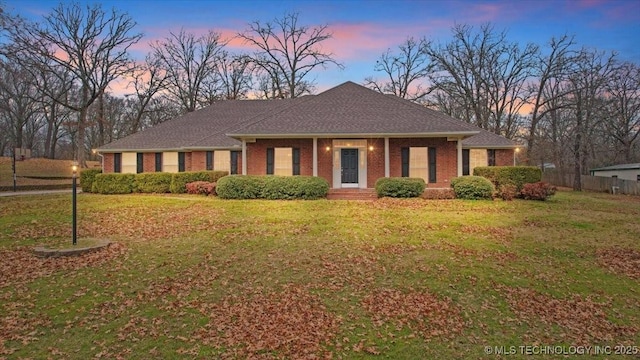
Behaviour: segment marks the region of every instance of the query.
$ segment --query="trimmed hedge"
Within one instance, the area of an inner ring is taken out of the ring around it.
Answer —
[[[329,189],[329,183],[324,179],[319,177],[303,176],[275,176],[271,175],[263,176],[232,175],[221,178],[217,183],[216,190],[219,197],[225,199],[268,199],[272,200],[285,199],[314,199],[326,197]]]
[[[170,192],[170,187],[172,180],[174,174],[168,173],[159,172],[157,173],[141,173],[135,175],[135,182],[137,191],[143,193],[166,193]]]
[[[380,178],[376,181],[375,188],[378,197],[386,197],[403,198],[418,197],[422,195],[426,186],[424,179],[420,178],[395,177],[384,178]]]
[[[109,174],[97,174],[93,183],[92,192],[103,194],[128,194],[136,191],[135,180],[135,174],[107,173]]]
[[[101,174],[103,170],[99,169],[85,169],[80,172],[80,186],[84,192],[92,192],[93,188],[93,184],[95,180],[96,175]]]
[[[261,197],[262,188],[264,187],[264,180],[265,176],[237,175],[231,175],[222,178],[217,181],[216,191],[219,197],[223,199],[256,199]]]
[[[213,182],[217,182],[221,178],[228,175],[228,172],[224,171],[200,171],[196,172],[187,172],[173,173],[170,186],[170,193],[186,193],[186,184],[189,183],[198,181]]]
[[[490,180],[497,189],[500,189],[502,185],[510,184],[516,186],[516,192],[520,192],[525,184],[539,182],[542,178],[542,173],[539,167],[532,166],[489,166],[485,167],[475,167],[472,175],[484,177]]]
[[[455,193],[457,198],[469,200],[486,199],[492,199],[495,188],[491,181],[483,177],[477,176],[461,176],[463,177],[458,177],[451,180],[451,186]]]

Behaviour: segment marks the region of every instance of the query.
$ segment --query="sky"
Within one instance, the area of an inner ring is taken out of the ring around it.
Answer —
[[[177,32],[181,29],[198,34],[213,30],[221,34],[223,39],[229,39],[247,28],[247,23],[254,21],[267,22],[288,12],[299,12],[299,23],[306,25],[327,25],[334,37],[322,44],[324,50],[333,53],[335,59],[344,65],[344,70],[333,66],[323,70],[314,71],[311,75],[317,86],[317,93],[347,81],[361,83],[369,76],[379,77],[383,75],[374,71],[375,61],[389,48],[393,50],[408,37],[425,37],[437,43],[445,43],[451,40],[451,28],[457,24],[467,24],[477,28],[489,21],[497,31],[506,31],[508,40],[523,45],[532,42],[543,47],[551,38],[566,35],[574,36],[577,45],[607,51],[617,51],[620,60],[640,63],[640,0],[497,0],[493,1],[379,0],[299,0],[295,1],[275,0],[254,1],[228,0],[102,0],[103,9],[115,8],[127,13],[138,23],[136,30],[145,36],[133,49],[132,56],[142,60],[149,49],[148,43],[168,37],[170,31]],[[45,0],[0,0],[7,11],[38,21],[60,2]],[[248,51],[247,46],[236,40],[230,42],[230,50]],[[96,2],[80,0],[81,3],[92,4]]]

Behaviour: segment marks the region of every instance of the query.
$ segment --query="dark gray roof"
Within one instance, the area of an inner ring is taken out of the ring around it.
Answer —
[[[473,147],[512,148],[517,146],[508,139],[482,130],[474,126],[409,101],[390,95],[384,95],[352,82],[347,82],[317,95],[309,95],[294,99],[268,100],[230,100],[217,102],[205,108],[173,119],[100,147],[97,151],[106,152],[137,151],[169,151],[207,149],[226,149],[239,148],[241,144],[236,138],[249,137],[354,136],[472,136],[462,141],[465,148]]]
[[[591,169],[591,171],[601,171],[622,170],[629,170],[640,169],[640,163],[631,163],[627,164],[623,164],[615,165],[604,167],[599,168]]]
[[[462,143],[463,148],[515,148],[521,146],[513,141],[504,137],[488,131],[480,129],[480,133],[468,138],[464,139]]]
[[[304,97],[301,102],[292,107],[273,112],[229,132],[228,135],[234,137],[288,136],[333,135],[421,135],[432,134],[469,136],[479,132],[477,128],[438,112],[397,97],[385,95],[352,82],[347,82],[315,96]]]
[[[254,118],[262,114],[271,112],[280,107],[286,107],[290,104],[295,103],[297,99],[283,99],[279,100],[237,100],[221,101],[202,109],[189,113],[105,145],[97,149],[101,151],[140,150],[140,151],[159,150],[172,150],[196,148],[227,148],[240,146],[240,142],[225,135],[226,131]]]

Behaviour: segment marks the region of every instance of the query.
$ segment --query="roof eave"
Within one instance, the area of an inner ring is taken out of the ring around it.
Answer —
[[[266,139],[275,138],[349,138],[359,137],[376,138],[384,137],[395,138],[435,137],[450,137],[463,138],[470,137],[479,133],[479,131],[461,131],[457,132],[437,132],[415,133],[314,133],[284,134],[280,133],[266,134],[253,134],[249,133],[225,134],[226,136],[240,140],[244,138]]]

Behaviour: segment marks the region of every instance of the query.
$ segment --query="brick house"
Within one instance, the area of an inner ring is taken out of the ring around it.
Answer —
[[[103,156],[103,172],[137,173],[159,171],[169,172],[207,170],[223,170],[235,174],[264,175],[300,175],[319,176],[325,178],[332,188],[372,188],[378,178],[407,176],[424,178],[430,188],[448,188],[451,178],[471,174],[475,166],[513,165],[516,144],[509,140],[415,103],[390,95],[384,95],[351,82],[347,82],[317,95],[309,95],[294,99],[222,101],[103,146],[96,150]]]

